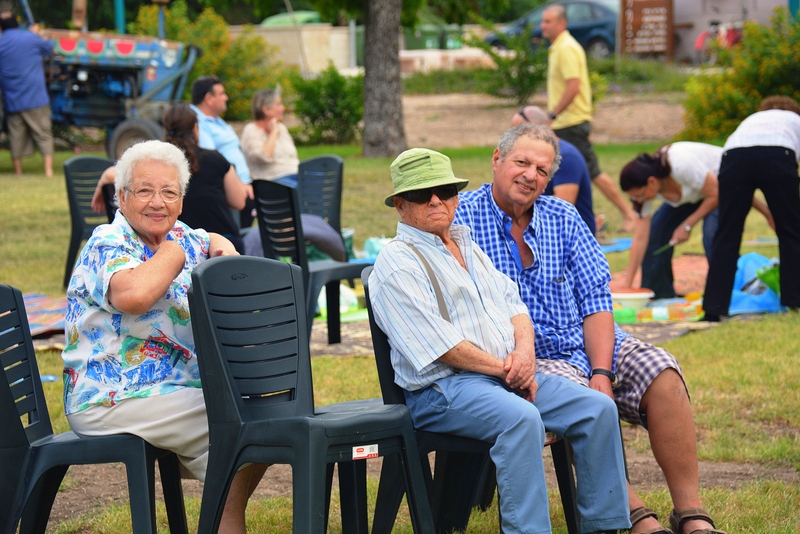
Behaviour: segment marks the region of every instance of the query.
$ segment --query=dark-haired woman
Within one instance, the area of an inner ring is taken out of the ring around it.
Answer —
[[[717,178],[722,152],[721,147],[695,142],[677,142],[660,148],[654,155],[641,154],[623,168],[620,177],[621,189],[628,194],[639,217],[635,226],[629,262],[623,278],[612,285],[614,290],[630,288],[640,266],[642,270],[641,287],[652,289],[656,298],[675,298],[671,261],[673,246],[688,240],[692,229],[703,219],[703,245],[707,255],[710,253],[712,240],[717,228],[718,183]],[[754,200],[754,205],[768,217],[769,212],[762,202]],[[663,201],[660,207],[654,211],[653,202],[656,198]],[[655,253],[668,244],[673,245],[655,255]]]
[[[232,242],[239,253],[244,255],[245,247],[231,209],[240,210],[244,208],[247,195],[247,186],[240,181],[233,166],[217,151],[203,149],[198,146],[199,134],[197,116],[187,104],[177,104],[166,111],[163,118],[163,124],[166,134],[165,141],[178,147],[185,153],[190,165],[191,176],[188,189],[183,200],[183,209],[177,219],[194,229],[202,229],[222,235]],[[102,213],[106,210],[102,194],[102,187],[106,184],[114,183],[116,168],[111,166],[102,175],[94,194],[92,205],[95,212]]]
[[[185,153],[190,165],[191,178],[179,220],[191,227],[221,234],[232,242],[240,254],[244,254],[244,244],[230,208],[240,210],[244,208],[247,194],[246,187],[237,176],[234,168],[218,151],[202,149],[198,145],[199,133],[196,113],[187,104],[177,104],[166,111],[163,118],[163,124],[166,134],[165,141],[182,149]]]

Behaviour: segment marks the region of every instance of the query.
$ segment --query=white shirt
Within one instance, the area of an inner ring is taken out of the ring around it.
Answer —
[[[378,326],[387,334],[391,348],[391,358],[397,384],[404,389],[414,391],[429,386],[439,379],[456,373],[455,369],[438,361],[440,357],[463,340],[467,340],[482,350],[503,360],[516,346],[511,317],[529,313],[519,296],[516,284],[509,278],[495,269],[491,261],[470,238],[469,227],[457,225],[451,226],[451,236],[458,246],[467,268],[461,266],[439,237],[398,222],[397,237],[385,246],[378,256],[369,282],[370,296]],[[451,321],[446,321],[441,315],[430,279],[417,256],[405,242],[411,241],[430,264],[437,277]]]
[[[780,110],[768,110],[755,113],[746,118],[728,138],[724,146],[725,150],[758,146],[781,147],[792,149],[800,162],[800,115],[792,111]]]
[[[673,207],[700,202],[704,197],[702,190],[708,173],[718,176],[723,149],[724,148],[703,143],[691,142],[677,142],[670,145],[668,151],[668,159],[671,170],[670,176],[681,186],[681,198],[676,202],[670,201],[659,194],[657,198],[661,199],[665,203]],[[644,217],[653,214],[652,201],[645,201],[640,215]]]

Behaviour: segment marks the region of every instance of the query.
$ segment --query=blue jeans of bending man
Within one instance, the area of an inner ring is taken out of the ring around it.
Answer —
[[[675,230],[682,225],[686,218],[696,211],[701,202],[693,204],[685,204],[677,207],[673,207],[665,203],[660,206],[652,216],[650,234],[647,250],[642,262],[642,274],[641,287],[651,289],[655,294],[655,298],[672,298],[676,296],[673,284],[674,280],[672,265],[674,246],[657,255],[652,255],[656,250],[669,242]],[[707,257],[711,262],[711,245],[718,228],[719,212],[716,208],[703,217],[702,228],[702,242]]]
[[[545,429],[568,438],[573,448],[577,483],[577,501],[583,532],[630,528],[627,490],[617,409],[612,399],[598,392],[560,377],[537,373],[536,378],[539,387],[533,403],[508,390],[501,380],[476,373],[463,373],[441,379],[431,386],[415,392],[405,392],[406,402],[417,429],[458,435],[495,443],[489,450],[496,469],[503,532],[507,534],[534,534],[551,532],[547,490],[542,455],[545,439]]]

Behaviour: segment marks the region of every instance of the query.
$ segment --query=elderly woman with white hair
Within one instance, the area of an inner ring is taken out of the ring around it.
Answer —
[[[296,187],[299,162],[298,153],[291,135],[283,122],[285,107],[282,102],[280,87],[274,89],[256,91],[252,98],[251,107],[254,120],[246,125],[241,134],[241,147],[253,179],[273,181]]]
[[[155,446],[175,452],[188,473],[204,481],[209,443],[207,416],[201,387],[189,313],[188,294],[193,268],[210,257],[237,254],[233,245],[220,235],[192,229],[177,220],[190,178],[189,163],[181,150],[170,143],[149,141],[129,147],[116,166],[115,186],[120,208],[111,224],[99,226],[83,248],[67,291],[66,344],[62,354],[64,362],[64,406],[68,421],[76,434],[89,436],[124,433],[136,434]],[[245,532],[244,513],[247,501],[267,466],[251,465],[236,474],[221,523],[221,532]]]

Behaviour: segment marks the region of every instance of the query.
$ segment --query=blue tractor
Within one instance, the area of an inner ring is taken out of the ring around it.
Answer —
[[[161,118],[166,109],[181,99],[189,74],[200,53],[199,47],[154,37],[54,29],[46,29],[42,36],[54,43],[54,53],[47,62],[45,70],[51,103],[53,124],[103,128],[106,132],[106,147],[109,157],[116,159],[131,145],[144,140],[163,138]],[[19,0],[29,26],[35,23],[26,0]]]

